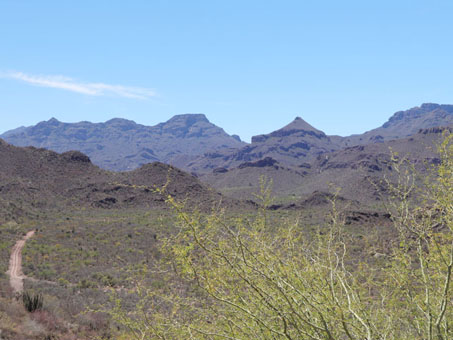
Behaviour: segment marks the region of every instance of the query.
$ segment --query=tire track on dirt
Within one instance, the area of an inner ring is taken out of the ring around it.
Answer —
[[[7,273],[10,277],[10,284],[12,288],[15,293],[21,293],[23,290],[23,281],[26,276],[22,272],[22,250],[27,240],[31,238],[34,235],[35,231],[33,230],[27,233],[21,240],[17,241],[15,245],[13,246],[10,258],[9,269]]]

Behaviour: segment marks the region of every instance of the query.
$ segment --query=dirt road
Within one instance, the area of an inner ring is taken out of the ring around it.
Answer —
[[[10,284],[12,288],[15,293],[21,293],[23,290],[23,280],[25,277],[22,272],[22,250],[27,240],[34,235],[35,231],[34,230],[28,232],[21,240],[17,241],[15,245],[12,249],[10,260],[9,269],[6,273],[10,275]]]

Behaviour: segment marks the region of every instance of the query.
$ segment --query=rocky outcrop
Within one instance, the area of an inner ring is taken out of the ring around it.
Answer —
[[[267,167],[271,167],[278,163],[276,160],[270,157],[266,157],[266,158],[253,162],[246,162],[239,165],[238,168],[241,169],[249,167],[261,167],[259,168]]]

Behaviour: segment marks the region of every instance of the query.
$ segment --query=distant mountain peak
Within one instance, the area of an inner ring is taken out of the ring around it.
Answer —
[[[407,126],[418,120],[422,120],[429,119],[429,123],[424,127],[433,127],[439,125],[443,125],[443,118],[449,115],[453,115],[453,105],[440,104],[432,103],[424,103],[419,107],[415,107],[408,110],[403,111],[399,111],[393,114],[386,123],[382,125],[382,128],[388,129],[393,127],[397,125],[403,124]],[[418,129],[418,124],[416,129],[415,127],[411,133],[415,133]]]
[[[126,131],[136,129],[141,127],[141,125],[136,123],[136,122],[131,120],[120,118],[114,118],[109,120],[104,124],[108,127],[121,130],[122,131]]]
[[[300,117],[296,117],[292,122],[285,126],[279,129],[268,134],[258,135],[252,137],[252,143],[261,143],[266,142],[274,138],[279,140],[282,138],[287,138],[291,136],[294,138],[303,138],[308,135],[318,139],[327,138],[323,131],[318,130],[312,126]]]
[[[54,117],[53,117],[46,122],[52,124],[59,123],[60,123],[60,121]]]
[[[53,117],[46,121],[42,121],[37,124],[37,125],[45,127],[54,127],[58,126],[63,123],[61,122],[57,119],[54,117]]]
[[[319,132],[321,131],[315,128],[300,117],[298,115],[292,122],[282,128],[276,131],[300,130],[307,131]]]
[[[31,127],[32,128],[42,129],[49,130],[49,131],[54,129],[62,124],[60,121],[53,117],[46,121],[42,121]]]
[[[439,109],[446,111],[450,113],[453,113],[453,105],[449,104],[445,104],[427,103],[423,103],[420,107],[422,110],[430,112],[431,111],[433,111]]]
[[[422,109],[426,111],[432,111],[441,107],[441,105],[434,103],[424,103],[419,107]]]
[[[136,124],[135,121],[122,118],[114,118],[105,122],[105,124],[116,124],[120,123],[121,124],[126,123],[131,124],[129,123]]]
[[[184,123],[187,125],[192,125],[198,122],[205,122],[209,123],[209,121],[205,115],[206,114],[198,113],[188,113],[184,114],[180,114],[174,116],[166,122],[166,124],[179,122],[177,123]]]

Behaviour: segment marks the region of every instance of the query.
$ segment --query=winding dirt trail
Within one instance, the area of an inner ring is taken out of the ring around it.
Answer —
[[[23,280],[25,277],[22,272],[22,250],[27,240],[34,235],[35,231],[34,230],[28,232],[21,240],[17,241],[15,245],[12,249],[9,266],[7,273],[10,277],[10,284],[12,288],[15,293],[21,293],[23,290]]]

